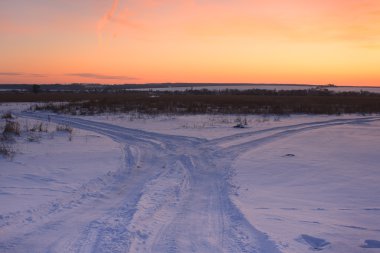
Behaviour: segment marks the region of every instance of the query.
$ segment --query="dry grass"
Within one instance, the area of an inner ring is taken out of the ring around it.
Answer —
[[[182,92],[145,92],[132,91],[112,94],[104,93],[42,93],[0,94],[0,102],[60,102],[47,104],[43,106],[36,106],[36,110],[49,110],[60,113],[88,115],[109,112],[135,112],[154,115],[155,114],[203,114],[207,113],[216,114],[232,113],[237,114],[287,114],[298,113],[321,114],[362,113],[380,113],[380,94],[361,92],[351,92],[335,93],[325,90],[311,89],[313,90],[283,91],[257,90],[248,90],[244,91],[232,90],[220,91],[198,90]]]

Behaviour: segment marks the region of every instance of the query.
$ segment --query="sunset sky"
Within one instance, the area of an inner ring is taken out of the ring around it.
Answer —
[[[0,0],[0,83],[70,83],[74,82],[95,83],[198,82],[294,83],[352,85],[365,85],[380,86],[380,0],[174,0]]]

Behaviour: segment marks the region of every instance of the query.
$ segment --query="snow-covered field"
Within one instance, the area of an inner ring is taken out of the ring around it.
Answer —
[[[10,110],[16,114],[22,130],[21,136],[15,136],[11,144],[16,152],[13,158],[0,157],[0,252],[271,252],[298,253],[318,251],[327,252],[380,252],[380,155],[380,116],[372,115],[316,116],[300,115],[284,117],[264,116],[208,115],[184,116],[109,115],[88,117],[73,117],[43,113],[19,112],[30,105],[0,105],[0,114]],[[232,127],[240,120],[249,123],[247,128],[237,129]],[[28,131],[42,122],[44,129],[41,133]],[[72,133],[58,130],[57,126],[68,126],[74,129]],[[6,123],[2,118],[0,127]]]

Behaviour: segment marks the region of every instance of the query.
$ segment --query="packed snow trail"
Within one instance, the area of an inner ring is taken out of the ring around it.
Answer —
[[[228,183],[231,163],[240,153],[258,145],[300,132],[333,125],[359,123],[379,119],[375,117],[359,119],[318,122],[272,129],[248,141],[246,137],[255,136],[255,132],[233,137],[236,140],[241,139],[240,143],[228,144],[232,137],[213,141],[194,138],[153,133],[71,117],[33,113],[22,113],[21,116],[54,122],[104,134],[124,145],[125,159],[124,164],[116,173],[108,173],[101,177],[91,179],[70,196],[26,211],[8,215],[0,225],[0,252],[263,252],[267,253],[280,252],[274,243],[262,232],[255,229],[254,224],[250,224],[232,202],[229,197],[230,188]]]

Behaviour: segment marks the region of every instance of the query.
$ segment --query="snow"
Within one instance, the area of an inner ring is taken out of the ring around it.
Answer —
[[[30,106],[8,104],[0,106],[0,112],[13,111],[22,126],[23,134],[15,139],[16,154],[12,159],[0,158],[0,202],[0,225],[0,252],[231,252],[300,253],[317,251],[328,252],[380,252],[380,190],[379,186],[380,116],[374,115],[312,116],[308,115],[276,116],[243,116],[249,126],[241,129],[232,128],[240,115],[199,115],[183,116],[163,115],[154,117],[136,114],[103,115],[87,117],[56,115],[50,113],[20,112]],[[25,130],[41,122],[47,127],[47,132],[33,133],[38,141],[29,141],[31,133]],[[73,128],[73,134],[56,130],[58,125],[68,125]]]
[[[380,238],[380,191],[379,184],[380,172],[379,165],[380,141],[379,122],[372,123],[336,126],[314,130],[302,133],[260,146],[241,155],[234,163],[233,167],[236,174],[232,183],[240,188],[233,197],[233,201],[242,211],[249,221],[259,229],[266,232],[280,244],[282,252],[306,252],[309,247],[315,248],[319,240],[311,240],[310,235],[329,243],[325,245],[327,252],[368,252],[359,248],[360,244],[366,240]],[[297,238],[301,238],[305,245],[300,244]],[[294,157],[286,157],[285,154],[294,154]]]
[[[54,124],[50,124],[50,133],[32,133],[36,141],[29,141],[30,136],[20,136],[15,148],[20,154],[15,156],[12,160],[4,159],[0,159],[0,202],[8,205],[0,205],[0,213],[15,212],[21,210],[26,210],[35,206],[58,198],[62,198],[72,193],[85,182],[96,176],[105,174],[109,171],[115,171],[121,166],[122,152],[119,144],[101,135],[86,131],[75,129],[71,137],[66,133],[54,131],[55,127]],[[20,120],[22,126],[37,124],[32,120]]]
[[[170,135],[176,135],[200,138],[211,140],[217,138],[236,135],[234,134],[249,133],[255,131],[271,128],[312,122],[347,119],[360,118],[360,115],[344,115],[338,116],[316,115],[294,115],[288,116],[266,115],[176,115],[157,115],[155,116],[136,113],[129,113],[125,114],[108,114],[93,116],[84,117],[94,121],[113,124],[129,128]],[[233,128],[240,120],[244,121],[246,118],[248,126],[242,129]]]

